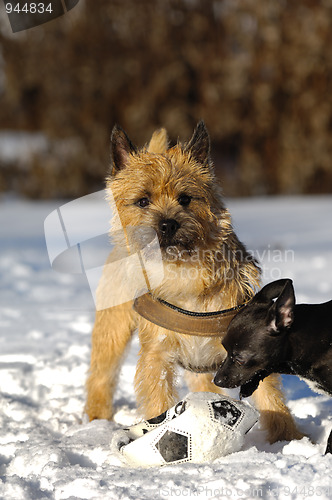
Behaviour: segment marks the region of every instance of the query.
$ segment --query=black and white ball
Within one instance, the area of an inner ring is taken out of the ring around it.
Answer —
[[[120,431],[114,436],[112,444],[121,454],[125,462],[129,465],[142,467],[189,462],[201,463],[213,461],[217,458],[240,450],[244,442],[244,436],[258,420],[258,412],[249,403],[235,400],[227,396],[211,393],[189,393],[184,399],[162,414],[154,418],[139,423],[127,429]]]

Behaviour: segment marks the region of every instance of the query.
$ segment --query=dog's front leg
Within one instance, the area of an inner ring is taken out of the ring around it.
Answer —
[[[135,379],[135,388],[137,401],[139,409],[143,416],[147,419],[157,416],[175,404],[177,399],[177,394],[174,387],[175,370],[176,370],[174,355],[174,344],[172,341],[173,334],[144,320],[139,327],[139,332],[141,345],[140,356],[137,365]]]
[[[188,386],[191,392],[211,392],[215,393],[224,394],[224,392],[221,388],[216,386],[213,381],[214,374],[209,372],[207,373],[196,373],[188,371],[185,371],[185,379]]]
[[[273,443],[279,441],[290,441],[294,439],[301,439],[304,435],[298,430],[289,410],[285,404],[283,394],[281,390],[280,375],[273,374],[261,381],[257,389],[253,394],[254,401],[260,411],[262,427],[267,431],[267,436],[270,443]]]
[[[132,311],[132,301],[124,304],[96,312],[96,319],[92,336],[92,348],[89,375],[86,386],[87,392],[87,399],[85,409],[90,421],[94,419],[111,419],[113,415],[112,401],[122,359],[126,346],[130,339],[135,326],[136,313]]]

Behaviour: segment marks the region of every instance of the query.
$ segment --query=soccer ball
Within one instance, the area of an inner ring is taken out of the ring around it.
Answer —
[[[258,420],[258,412],[249,403],[235,400],[223,395],[212,393],[201,392],[199,393],[190,393],[181,401],[171,408],[155,418],[143,421],[127,429],[123,429],[115,435],[112,442],[127,464],[142,467],[190,462],[200,463],[209,462],[233,452],[240,450],[244,442],[244,436]]]

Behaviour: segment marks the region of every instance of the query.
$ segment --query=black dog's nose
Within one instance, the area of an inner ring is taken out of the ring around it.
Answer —
[[[213,380],[213,383],[218,386],[221,387],[223,387],[224,382],[224,378],[221,376],[220,371],[218,371],[215,376]]]
[[[168,239],[173,237],[178,229],[179,229],[180,225],[175,219],[165,219],[160,221],[159,226],[160,231],[163,236]]]

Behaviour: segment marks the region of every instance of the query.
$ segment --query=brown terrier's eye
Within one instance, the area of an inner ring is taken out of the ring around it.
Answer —
[[[183,206],[188,206],[190,204],[192,197],[188,195],[184,194],[182,195],[180,195],[178,199],[179,204]]]
[[[146,197],[145,197],[138,200],[137,205],[142,208],[143,208],[147,207],[150,203],[149,199]]]

